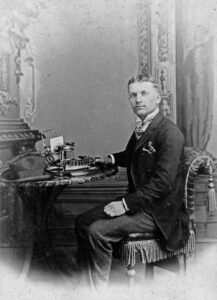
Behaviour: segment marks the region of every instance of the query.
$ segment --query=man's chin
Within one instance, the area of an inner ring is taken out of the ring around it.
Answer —
[[[135,109],[134,112],[139,118],[143,119],[147,116],[147,112],[142,109]]]

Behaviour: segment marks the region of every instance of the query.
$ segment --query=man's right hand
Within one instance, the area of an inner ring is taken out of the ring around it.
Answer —
[[[111,157],[104,155],[97,155],[95,158],[95,163],[106,164],[111,164],[112,162],[112,161]]]

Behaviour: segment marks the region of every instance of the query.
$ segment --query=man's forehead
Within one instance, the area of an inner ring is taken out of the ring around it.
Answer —
[[[153,84],[150,82],[133,82],[135,83],[131,83],[129,86],[129,91],[132,92],[137,92],[143,90],[147,90],[154,89]]]

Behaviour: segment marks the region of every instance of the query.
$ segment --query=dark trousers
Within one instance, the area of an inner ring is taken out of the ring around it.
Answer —
[[[75,225],[75,230],[77,238],[78,248],[78,262],[81,270],[84,270],[88,276],[90,285],[96,288],[104,286],[108,283],[112,261],[113,248],[113,244],[118,242],[129,233],[138,232],[147,232],[152,233],[156,231],[156,226],[152,217],[143,211],[138,212],[133,215],[126,214],[116,217],[110,217],[105,214],[104,211],[105,204],[96,207],[91,210],[80,215],[76,218]]]

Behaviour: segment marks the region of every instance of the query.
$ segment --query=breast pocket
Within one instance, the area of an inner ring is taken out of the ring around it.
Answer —
[[[143,148],[141,148],[141,149],[138,153],[137,168],[140,173],[149,173],[151,174],[155,168],[155,158],[153,154],[143,150]]]

